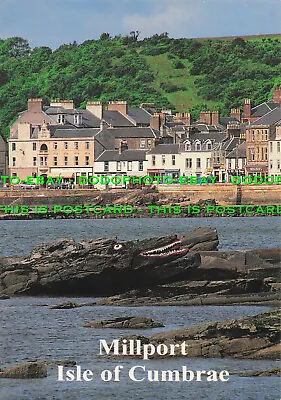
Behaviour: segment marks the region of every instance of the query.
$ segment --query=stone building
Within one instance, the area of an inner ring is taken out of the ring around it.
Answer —
[[[271,137],[269,143],[269,147],[268,152],[269,156],[268,171],[268,175],[273,176],[281,175],[281,122],[279,122],[276,127],[276,128]]]
[[[8,147],[6,139],[0,134],[0,176],[4,176],[8,174]]]
[[[246,127],[246,154],[247,158],[246,173],[248,175],[253,175],[264,176],[268,175],[269,169],[269,148],[271,139],[276,129],[276,125],[281,121],[281,108],[275,108],[253,123]],[[273,157],[273,154],[270,156]]]

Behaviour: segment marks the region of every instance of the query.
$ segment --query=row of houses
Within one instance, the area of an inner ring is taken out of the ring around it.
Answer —
[[[193,122],[189,113],[172,114],[171,109],[157,112],[154,104],[142,104],[137,108],[130,108],[126,102],[110,102],[105,109],[101,102],[88,102],[85,110],[76,109],[72,100],[56,100],[46,107],[41,99],[29,99],[27,110],[20,113],[18,119],[12,124],[8,144],[8,161],[5,141],[0,139],[0,169],[1,175],[19,176],[23,181],[28,176],[63,177],[65,181],[78,182],[81,175],[88,178],[94,175],[167,176],[216,176],[218,181],[229,182],[232,175],[279,175],[281,158],[280,146],[281,140],[281,88],[275,88],[273,100],[253,107],[250,100],[245,100],[243,112],[237,109],[232,109],[229,117],[221,117],[217,111],[202,111],[198,121]]]

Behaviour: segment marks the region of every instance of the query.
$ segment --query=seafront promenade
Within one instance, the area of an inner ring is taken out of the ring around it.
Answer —
[[[281,204],[281,185],[268,185],[264,184],[258,185],[242,185],[222,184],[218,183],[213,185],[194,185],[190,186],[180,185],[158,185],[153,188],[146,187],[142,189],[121,189],[99,190],[85,187],[76,189],[50,189],[40,188],[39,190],[23,189],[14,187],[10,188],[0,189],[0,205],[24,204],[29,205],[53,204],[64,205],[90,204],[102,198],[103,203],[112,204],[116,201],[124,199],[123,204],[126,204],[128,197],[130,200],[130,204],[132,204],[131,198],[137,199],[145,194],[153,194],[156,199],[174,201],[178,199],[183,198],[191,203],[195,203],[201,200],[205,201],[212,199],[217,203],[223,205],[249,204],[254,205],[277,205]]]

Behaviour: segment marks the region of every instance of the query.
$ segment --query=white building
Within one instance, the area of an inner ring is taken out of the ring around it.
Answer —
[[[100,178],[104,176],[111,178],[116,176],[122,178],[122,176],[136,177],[141,177],[146,175],[147,165],[146,155],[146,151],[140,150],[130,150],[126,149],[122,151],[120,150],[105,150],[99,155],[95,161],[94,166],[94,175]],[[125,184],[121,182],[121,183],[114,184],[110,183],[106,185],[102,184],[96,184],[95,187],[99,189],[129,187],[129,182]],[[118,182],[118,179],[115,181]]]
[[[270,176],[275,175],[273,176],[280,175],[281,173],[281,123],[279,123],[276,127],[275,131],[270,138],[268,152],[269,156],[268,175]]]

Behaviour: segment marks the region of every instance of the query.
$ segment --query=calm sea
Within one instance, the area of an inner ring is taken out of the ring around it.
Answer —
[[[129,379],[128,372],[131,367],[136,365],[145,366],[147,370],[174,370],[186,366],[191,370],[243,371],[264,370],[276,367],[279,362],[267,360],[258,361],[223,359],[191,359],[187,358],[145,361],[139,359],[103,357],[98,356],[99,341],[102,337],[110,342],[133,331],[91,329],[82,327],[85,323],[95,319],[104,319],[127,315],[144,315],[163,322],[166,327],[143,331],[144,336],[149,336],[157,332],[191,326],[208,321],[237,318],[266,311],[267,307],[243,306],[167,307],[100,307],[90,306],[67,310],[51,310],[48,306],[71,300],[78,303],[95,301],[91,298],[49,298],[23,297],[0,301],[0,340],[1,368],[34,359],[50,362],[67,359],[73,359],[84,369],[91,369],[94,373],[94,380],[90,382],[57,382],[57,367],[49,367],[47,378],[36,380],[0,380],[0,400],[7,400],[112,400],[179,400],[183,399],[206,400],[280,400],[280,377],[242,377],[231,373],[229,382],[149,382],[146,378],[141,382],[134,382]],[[119,239],[123,240],[190,231],[197,226],[212,226],[218,229],[221,249],[276,247],[280,245],[280,223],[278,218],[273,217],[250,218],[134,219],[5,221],[0,221],[1,231],[0,251],[2,256],[25,255],[38,243],[62,237],[71,237],[77,240],[93,237],[118,235]],[[120,382],[103,382],[99,376],[104,369],[113,370],[116,365],[123,365]]]

